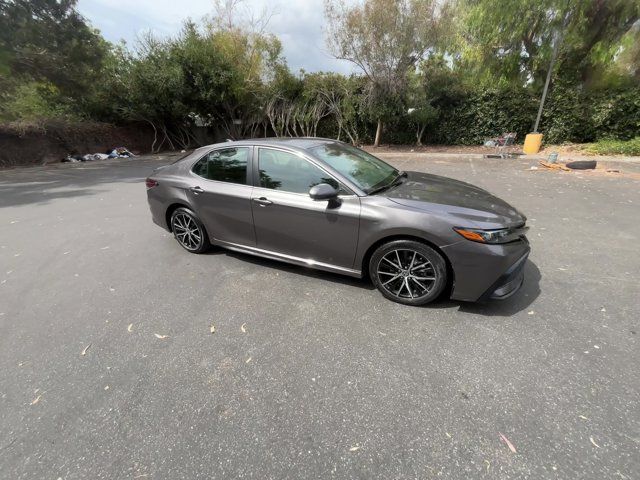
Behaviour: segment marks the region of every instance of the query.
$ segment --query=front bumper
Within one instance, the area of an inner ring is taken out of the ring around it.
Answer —
[[[504,300],[515,294],[521,287],[524,281],[524,269],[529,253],[528,251],[514,264],[480,297],[479,301],[492,300]]]
[[[506,299],[515,293],[522,285],[524,276],[524,267],[530,251],[530,247],[526,237],[522,237],[520,241],[504,244],[485,244],[464,240],[442,248],[449,260],[453,271],[454,282],[451,295],[451,299],[466,301],[481,301],[491,299]]]

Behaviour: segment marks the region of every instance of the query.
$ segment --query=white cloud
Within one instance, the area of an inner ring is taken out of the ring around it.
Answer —
[[[134,44],[136,39],[142,32],[150,30],[159,35],[171,35],[178,32],[184,20],[190,18],[197,20],[213,12],[213,1],[207,0],[159,1],[154,0],[79,0],[78,10],[110,41],[116,42],[123,39],[130,45]],[[292,0],[286,1],[246,0],[246,9],[259,15],[265,8],[273,14],[266,30],[278,36],[282,42],[284,55],[290,68],[295,72],[302,68],[310,72],[323,70],[350,73],[354,69],[348,62],[335,60],[327,51],[323,31],[324,23],[323,4],[322,0]]]

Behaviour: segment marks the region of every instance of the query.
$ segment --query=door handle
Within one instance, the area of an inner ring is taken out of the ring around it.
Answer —
[[[201,187],[197,186],[189,188],[190,191],[197,194],[202,193],[204,193],[204,191]]]
[[[263,207],[267,206],[272,204],[273,202],[269,200],[265,197],[262,197],[258,198],[253,198],[253,201],[259,205]]]

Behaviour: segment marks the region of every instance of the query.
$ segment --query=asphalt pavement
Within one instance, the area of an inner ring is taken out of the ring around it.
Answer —
[[[9,479],[436,479],[640,479],[640,356],[637,349],[640,326],[640,179],[622,174],[532,171],[530,159],[460,159],[396,153],[386,156],[399,167],[445,175],[477,184],[510,202],[529,217],[532,251],[522,291],[507,301],[482,305],[445,301],[423,308],[401,306],[386,300],[367,282],[219,250],[198,257],[185,252],[168,233],[151,223],[143,180],[154,167],[171,161],[167,156],[0,171],[0,479]]]

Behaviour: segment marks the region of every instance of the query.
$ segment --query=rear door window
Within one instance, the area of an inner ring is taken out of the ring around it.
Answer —
[[[249,147],[239,147],[237,148],[230,148],[218,149],[210,152],[195,164],[192,170],[195,174],[207,179],[212,180],[238,184],[247,184],[247,170],[249,155]]]

